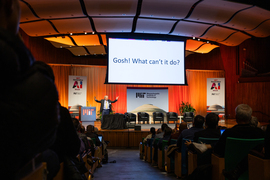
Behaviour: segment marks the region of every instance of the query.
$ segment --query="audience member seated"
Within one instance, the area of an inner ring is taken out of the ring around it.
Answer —
[[[186,122],[182,122],[181,124],[180,122],[179,129],[177,129],[178,125],[175,126],[175,132],[173,133],[172,134],[170,139],[178,139],[178,138],[183,130],[186,129],[187,129],[187,123]]]
[[[48,149],[55,141],[57,126],[59,122],[58,115],[58,94],[53,81],[48,74],[40,65],[35,63],[35,60],[18,35],[20,16],[20,0],[0,0],[0,59],[1,69],[0,76],[8,78],[3,85],[7,88],[2,88],[0,94],[0,110],[1,124],[0,128],[1,138],[0,163],[1,177],[5,179],[12,179],[16,172],[38,154]],[[9,131],[12,127],[12,132]]]
[[[65,109],[67,108],[61,106],[60,109],[60,119],[61,121],[58,127],[57,131],[56,140],[50,149],[51,149],[56,152],[59,157],[59,161],[62,162],[63,162],[65,156],[76,156],[79,152],[80,147],[81,145],[80,138],[79,138],[73,125],[73,123],[70,115],[68,109]]]
[[[167,126],[168,128],[168,125],[164,123],[161,125],[161,132],[156,134],[155,138],[159,138],[159,139],[164,137],[164,131]]]
[[[180,149],[182,145],[182,139],[185,138],[183,139],[188,139],[192,140],[194,139],[194,135],[196,132],[201,131],[203,130],[204,118],[203,116],[199,115],[197,115],[194,119],[193,123],[193,127],[192,127],[189,129],[187,129],[183,130],[178,138],[177,143],[177,145]]]
[[[81,125],[78,119],[74,118],[72,118],[74,128],[76,129],[78,137],[80,138],[81,144],[80,150],[79,154],[81,154],[85,151],[89,150],[90,149],[93,154],[95,150],[94,148],[94,144],[92,140],[88,140],[86,135],[84,133],[80,133],[82,132],[81,129],[82,131]]]
[[[198,142],[199,137],[208,138],[220,138],[221,134],[219,129],[216,127],[218,127],[219,117],[217,114],[213,113],[210,113],[206,115],[205,120],[205,124],[206,128],[204,130],[194,133],[194,142]]]
[[[261,125],[257,118],[258,117],[252,116],[251,120],[250,121],[250,126],[261,128]]]
[[[145,137],[143,142],[146,143],[148,139],[155,138],[156,132],[155,133],[155,129],[156,128],[152,127],[150,129],[150,133],[152,134],[150,134]]]
[[[87,137],[90,137],[87,139],[91,138],[95,138],[96,142],[96,146],[100,146],[101,144],[100,140],[99,140],[98,136],[95,132],[94,126],[93,125],[89,125],[88,124],[87,129],[86,133],[85,133]]]
[[[253,139],[264,138],[265,134],[260,128],[250,126],[251,115],[252,113],[252,108],[246,104],[241,104],[237,106],[235,110],[236,114],[236,119],[237,125],[236,125],[231,128],[227,129],[224,131],[216,145],[213,148],[211,145],[207,144],[201,144],[197,143],[197,144],[193,143],[197,151],[201,153],[207,150],[208,149],[214,148],[214,153],[221,157],[224,157],[225,151],[226,141],[227,137],[239,138],[246,139]],[[258,151],[260,151],[259,148]]]
[[[163,140],[169,140],[171,136],[172,132],[172,129],[170,127],[166,127],[164,131],[164,135],[163,138],[160,139],[158,143],[159,144],[157,144],[159,149],[162,150],[162,144]]]

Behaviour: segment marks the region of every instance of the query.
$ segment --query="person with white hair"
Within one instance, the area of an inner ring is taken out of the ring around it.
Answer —
[[[100,112],[102,113],[101,124],[103,121],[103,116],[106,115],[110,114],[110,112],[112,112],[111,104],[114,103],[118,100],[119,96],[113,101],[107,98],[109,97],[106,95],[105,94],[104,99],[100,100],[97,100],[96,97],[94,97],[95,101],[99,103],[101,103],[100,110]]]

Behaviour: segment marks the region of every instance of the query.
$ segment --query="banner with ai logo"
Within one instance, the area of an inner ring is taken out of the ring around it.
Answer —
[[[68,106],[70,106],[77,105],[77,104],[82,106],[86,106],[87,90],[87,77],[85,76],[71,76],[70,74],[69,79],[69,91],[68,102]]]
[[[147,112],[152,111],[149,109],[154,109],[158,110],[158,108],[164,111],[168,112],[168,88],[141,88],[131,87],[127,87],[127,111],[130,112],[135,110],[136,109],[140,109],[143,111]]]
[[[218,114],[223,113],[225,113],[225,78],[207,78],[207,112],[213,112]]]

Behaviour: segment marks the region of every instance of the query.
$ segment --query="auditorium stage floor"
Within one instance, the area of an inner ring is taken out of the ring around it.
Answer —
[[[149,131],[151,127],[155,127],[156,131],[159,128],[161,128],[161,124],[159,123],[155,124],[137,124],[135,125],[140,125],[141,127],[141,131],[145,131],[149,132]],[[236,123],[235,119],[226,119],[228,120],[224,120],[219,122],[219,126],[223,126],[229,128],[230,128],[237,124]],[[98,128],[99,131],[134,131],[134,129],[131,129],[127,130],[129,129],[115,130],[102,130],[101,127],[101,123],[100,121],[96,121],[94,124],[94,126]],[[175,124],[172,123],[167,125],[171,128],[175,128]]]

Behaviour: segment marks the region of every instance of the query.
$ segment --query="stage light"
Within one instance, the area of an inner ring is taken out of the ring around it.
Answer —
[[[73,35],[73,33],[70,33],[70,35]]]
[[[92,34],[95,34],[95,32],[92,32]]]
[[[197,40],[200,41],[200,39]]]
[[[195,39],[195,37],[192,38]]]
[[[83,33],[86,34],[87,34],[87,32]]]

